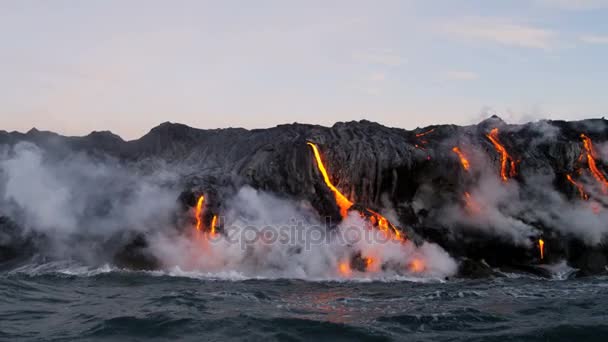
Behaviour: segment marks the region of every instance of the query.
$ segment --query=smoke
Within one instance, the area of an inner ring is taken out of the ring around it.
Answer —
[[[445,206],[439,213],[439,222],[447,226],[461,226],[482,231],[490,235],[503,238],[507,241],[517,245],[530,246],[530,237],[539,235],[539,231],[517,217],[529,208],[527,203],[521,199],[519,186],[513,182],[505,184],[494,174],[483,174],[478,183],[469,190],[469,196],[463,203],[455,203]]]
[[[467,137],[460,137],[458,141],[465,144],[465,150],[471,161],[471,172],[463,172],[462,181],[458,188],[460,199],[441,204],[439,209],[434,212],[431,219],[450,229],[473,230],[503,239],[507,243],[531,248],[533,240],[538,238],[548,231],[556,231],[565,236],[575,236],[589,245],[597,245],[604,240],[608,231],[608,213],[602,186],[586,171],[576,174],[577,182],[581,183],[591,199],[587,201],[580,198],[576,189],[570,189],[574,196],[567,196],[568,191],[558,188],[555,184],[563,184],[574,187],[565,181],[565,173],[575,171],[563,169],[564,174],[556,174],[540,151],[547,151],[552,156],[566,158],[561,164],[568,168],[579,156],[581,143],[573,142],[567,145],[557,145],[561,129],[545,121],[541,121],[526,126],[529,150],[509,152],[516,160],[525,160],[525,167],[520,167],[517,177],[511,178],[504,182],[500,180],[500,160],[494,150],[485,148]],[[444,191],[429,183],[420,188],[413,202],[414,209],[418,212],[426,208],[432,208],[437,194]],[[500,131],[506,142],[513,132],[517,132],[522,128],[517,126],[514,130]],[[605,144],[596,146],[602,158],[606,158]]]
[[[74,256],[72,252],[79,254],[73,244],[77,241],[76,246],[89,243],[98,245],[107,240],[126,231],[143,232],[166,228],[170,223],[171,216],[176,206],[177,192],[166,184],[172,184],[172,176],[162,171],[144,175],[139,174],[135,169],[126,167],[112,159],[94,159],[83,154],[75,153],[66,158],[55,158],[42,150],[34,144],[22,142],[3,152],[0,159],[1,181],[0,203],[3,210],[2,214],[14,219],[29,232],[43,235],[51,242],[52,254]]]
[[[214,237],[195,229],[189,220],[178,220],[177,216],[192,216],[192,212],[183,212],[178,205],[179,185],[177,174],[163,168],[143,174],[141,165],[125,165],[109,157],[100,158],[74,152],[65,157],[59,158],[31,143],[20,143],[11,148],[5,148],[0,155],[0,198],[3,215],[13,218],[30,233],[43,235],[48,240],[44,252],[47,256],[80,260],[92,264],[106,263],[138,233],[144,234],[148,243],[146,251],[157,259],[164,268],[219,275],[233,272],[248,277],[282,277],[307,279],[378,278],[401,276],[445,277],[456,273],[457,264],[437,245],[427,243],[417,246],[410,242],[393,242],[353,211],[338,227],[324,220],[307,201],[288,200],[246,186],[223,200],[220,224],[225,232]],[[367,272],[350,265],[353,259],[368,260]],[[348,274],[340,270],[340,264],[347,264]],[[390,209],[387,215],[396,218]]]
[[[197,271],[212,274],[237,273],[245,276],[278,278],[333,279],[348,277],[369,278],[373,279],[403,275],[434,277],[444,277],[454,274],[457,267],[453,259],[437,245],[426,243],[419,247],[410,242],[399,243],[382,236],[355,212],[351,212],[347,218],[332,230],[322,221],[309,203],[284,199],[244,186],[227,204],[227,211],[223,218],[226,236],[220,235],[214,238],[204,235],[189,235],[169,236],[160,233],[152,239],[151,248],[164,263],[166,268],[178,267],[184,271]],[[365,273],[350,268],[351,259],[358,255],[371,261]],[[410,266],[414,260],[423,264],[422,269],[412,270]],[[348,265],[348,275],[341,271],[340,264]]]

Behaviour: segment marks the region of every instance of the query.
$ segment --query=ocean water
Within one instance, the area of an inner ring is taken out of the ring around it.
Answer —
[[[94,269],[72,265],[52,264],[26,266],[17,269],[0,271],[0,341],[82,341],[243,340],[257,341],[354,340],[384,341],[389,340],[432,341],[608,341],[608,278],[556,279],[551,280],[512,275],[504,278],[474,280],[390,279],[371,281],[315,281],[280,279],[248,279],[234,273],[212,275],[180,272],[139,272],[119,270],[106,266]]]

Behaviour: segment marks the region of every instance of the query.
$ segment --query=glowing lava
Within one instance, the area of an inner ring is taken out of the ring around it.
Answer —
[[[593,176],[603,187],[603,192],[608,194],[608,181],[602,172],[598,169],[595,158],[596,154],[591,139],[584,134],[581,134],[581,137],[583,140],[584,147],[588,165],[591,172]]]
[[[211,226],[211,236],[214,236],[216,233],[217,217],[218,219],[217,215],[214,215],[212,219]]]
[[[485,136],[491,141],[495,148],[500,154],[501,168],[500,174],[501,178],[504,182],[508,181],[508,178],[516,176],[516,163],[508,153],[505,147],[501,143],[498,136],[499,132],[498,128],[494,128]],[[506,170],[510,167],[510,170]]]
[[[343,276],[350,276],[352,272],[350,266],[351,265],[347,262],[341,262],[338,267],[339,273]]]
[[[422,137],[434,132],[435,131],[434,127],[433,129],[431,129],[425,132],[423,132],[416,134],[416,137]]]
[[[402,241],[406,240],[401,236],[399,229],[392,224],[389,220],[380,214],[368,208],[366,209],[371,215],[369,219],[375,226],[377,224],[378,228],[382,231],[388,234],[392,232],[393,236],[396,240]]]
[[[538,245],[540,253],[540,259],[543,260],[544,258],[544,247],[545,243],[543,239],[539,239],[538,241]]]
[[[423,260],[418,258],[414,258],[409,265],[409,268],[411,272],[418,273],[423,272],[425,269],[425,264]]]
[[[460,162],[462,166],[465,171],[469,171],[470,167],[470,164],[468,160],[464,154],[459,147],[453,147],[452,151],[457,154],[460,160]]]
[[[203,225],[202,220],[202,213],[204,201],[205,200],[204,195],[202,195],[198,198],[195,211],[196,224],[196,228],[199,232],[201,230]]]
[[[567,174],[566,177],[568,181],[576,187],[578,191],[581,198],[581,199],[586,200],[589,198],[587,194],[585,193],[583,185],[575,181],[571,175],[572,174]]]
[[[331,183],[327,170],[324,165],[318,149],[316,145],[310,142],[306,142],[313,150],[317,165],[318,168],[321,173],[326,184],[334,194],[335,199],[337,204],[340,209],[341,218],[346,218],[348,211],[354,204],[345,196]],[[405,241],[404,237],[402,237],[399,229],[389,222],[390,221],[380,214],[370,209],[367,208],[359,211],[361,217],[367,217],[373,225],[377,225],[380,230],[389,234],[395,239],[399,241]]]
[[[316,145],[310,142],[306,142],[312,149],[316,160],[317,166],[322,175],[324,180],[326,184],[331,190],[334,194],[335,199],[337,204],[340,209],[341,218],[345,218],[350,207],[354,204],[346,198],[331,182],[327,171],[324,165],[317,147]]]

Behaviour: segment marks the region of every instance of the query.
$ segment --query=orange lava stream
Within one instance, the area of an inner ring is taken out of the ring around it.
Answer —
[[[581,137],[583,140],[584,147],[587,158],[587,162],[590,170],[593,176],[603,187],[603,192],[608,194],[608,180],[604,175],[598,168],[595,159],[595,153],[593,145],[591,139],[584,134],[581,134]]]
[[[369,218],[373,225],[377,224],[378,228],[382,231],[388,234],[392,232],[393,236],[396,240],[403,241],[405,240],[401,235],[399,230],[386,218],[380,214],[368,208],[366,209],[373,215]]]
[[[420,137],[425,136],[429,134],[434,132],[435,130],[434,128],[429,130],[428,131],[416,134],[416,137]]]
[[[567,174],[566,177],[568,181],[576,187],[578,191],[581,198],[581,199],[586,200],[589,198],[587,194],[585,193],[583,185],[575,181],[571,175],[572,174]]]
[[[316,145],[310,142],[306,142],[312,149],[316,160],[317,166],[322,175],[324,180],[326,184],[331,190],[334,194],[335,199],[337,204],[340,209],[340,213],[343,219],[347,216],[348,210],[352,207],[353,203],[344,196],[331,182],[327,171],[324,165],[320,154]]]
[[[464,154],[459,147],[453,147],[452,151],[457,154],[460,160],[460,162],[462,166],[465,171],[469,171],[470,167],[470,164],[468,160]]]
[[[202,228],[203,223],[202,220],[202,213],[204,201],[205,200],[204,195],[202,195],[198,198],[195,212],[196,224],[196,228],[199,232]]]
[[[491,141],[495,148],[500,154],[501,168],[500,175],[503,182],[507,182],[509,177],[513,177],[516,175],[515,162],[508,153],[505,147],[501,144],[498,136],[499,132],[498,128],[493,128],[490,133],[485,136]],[[510,161],[510,169],[509,173],[506,172]]]
[[[214,215],[212,219],[211,226],[211,236],[214,236],[216,234],[216,230],[217,220],[218,219],[217,215]]]
[[[544,247],[545,243],[543,239],[539,239],[538,242],[539,249],[540,253],[540,259],[543,260],[544,258]]]

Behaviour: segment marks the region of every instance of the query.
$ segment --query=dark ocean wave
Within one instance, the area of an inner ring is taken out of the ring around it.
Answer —
[[[0,272],[0,339],[31,341],[64,340],[126,340],[135,341],[168,340],[262,340],[266,341],[345,340],[496,341],[605,341],[608,334],[608,283],[605,278],[594,278],[554,281],[523,277],[476,281],[420,282],[395,281],[387,282],[335,282],[280,279],[276,280],[251,279],[242,280],[177,276],[166,273],[129,272],[110,269],[54,268],[27,268],[17,272]]]

